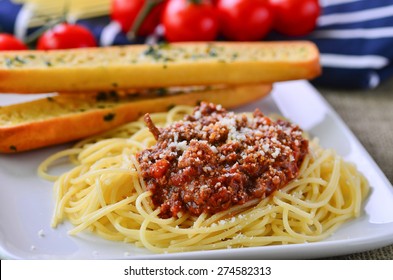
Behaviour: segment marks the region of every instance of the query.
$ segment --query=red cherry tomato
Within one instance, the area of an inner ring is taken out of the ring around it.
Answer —
[[[307,34],[314,30],[316,26],[317,19],[320,14],[320,6],[317,0],[269,0],[275,14],[274,27],[275,30],[283,34],[291,36],[302,36]]]
[[[61,23],[43,33],[40,37],[37,44],[37,49],[42,50],[65,49],[79,48],[90,47],[94,47],[97,45],[94,37],[92,33],[86,28],[80,25],[64,23]]]
[[[169,0],[163,11],[162,19],[162,23],[165,29],[165,37],[169,42],[184,41],[213,41],[216,37],[218,33],[218,25],[219,27],[217,11],[210,1],[206,0],[194,1],[186,0]]]
[[[239,41],[253,41],[262,39],[268,34],[272,27],[273,21],[273,14],[270,6],[268,0],[219,0],[217,3],[217,7],[219,14],[221,32],[227,39]]]
[[[123,32],[127,33],[132,26],[139,13],[148,0],[112,0],[111,5],[111,18],[116,21],[121,25]],[[157,5],[152,9],[144,20],[137,33],[137,35],[142,36],[146,36],[153,33],[156,27],[160,22],[161,15],[164,5],[164,1]]]
[[[12,35],[4,33],[1,33],[0,36],[0,51],[13,50],[26,50],[27,48],[25,44],[23,43],[18,39]]]

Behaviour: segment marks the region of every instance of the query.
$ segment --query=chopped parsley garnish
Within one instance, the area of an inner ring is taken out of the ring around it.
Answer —
[[[109,113],[107,114],[103,117],[104,121],[111,121],[115,118],[115,114],[113,113]]]
[[[5,63],[7,67],[11,67],[12,65],[12,60],[8,58],[6,58],[5,61]]]
[[[144,53],[144,55],[149,56],[151,56],[154,60],[158,60],[162,59],[162,54],[160,53],[158,48],[154,48],[154,46],[150,45],[149,45],[147,49]]]
[[[235,53],[232,54],[232,59],[234,60],[238,58],[239,54],[235,52]]]
[[[167,110],[169,111],[170,110],[176,106],[176,104],[171,104],[167,106]]]
[[[26,63],[26,61],[18,56],[15,56],[14,61],[19,63],[24,64]]]
[[[164,95],[168,94],[168,89],[166,88],[157,88],[156,90],[156,94],[159,96],[166,96]]]
[[[24,64],[27,62],[24,59],[18,56],[16,56],[12,58],[5,58],[5,63],[7,67],[10,67],[15,65],[16,64]]]
[[[106,101],[108,98],[107,93],[105,92],[100,91],[102,92],[98,92],[96,96],[96,101]]]
[[[214,47],[210,45],[208,48],[208,55],[211,57],[216,57],[218,56],[217,49]]]
[[[117,100],[119,99],[119,95],[117,91],[113,90],[109,92],[109,95],[112,99]]]

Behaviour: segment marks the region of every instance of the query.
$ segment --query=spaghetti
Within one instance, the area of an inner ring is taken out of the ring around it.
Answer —
[[[266,198],[249,200],[244,203],[213,214],[203,213],[196,217],[188,212],[180,212],[174,217],[160,217],[160,207],[154,207],[151,199],[152,193],[147,190],[136,154],[154,145],[156,140],[142,121],[137,121],[123,126],[99,136],[84,140],[71,149],[52,156],[41,164],[38,171],[41,177],[55,181],[56,206],[52,223],[54,227],[66,219],[76,226],[68,233],[75,234],[87,229],[109,240],[125,241],[158,253],[203,250],[312,242],[324,239],[334,232],[341,224],[360,215],[363,202],[369,191],[368,183],[352,164],[346,162],[332,150],[321,149],[316,139],[310,142],[309,150],[300,167],[298,177]],[[193,107],[176,106],[167,113],[151,114],[152,121],[159,127],[166,127],[192,113]],[[47,171],[58,158],[69,156],[76,166],[72,169],[58,177],[49,175]]]

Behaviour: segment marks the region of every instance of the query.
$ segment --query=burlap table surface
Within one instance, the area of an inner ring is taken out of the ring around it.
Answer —
[[[341,90],[316,87],[319,91],[341,117],[363,145],[384,173],[391,183],[393,183],[393,78],[371,90]],[[344,256],[335,257],[332,259],[349,259],[354,260],[365,259],[380,260],[384,259],[393,260],[393,245],[389,246],[373,250]]]

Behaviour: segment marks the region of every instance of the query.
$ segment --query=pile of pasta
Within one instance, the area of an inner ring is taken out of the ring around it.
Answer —
[[[42,177],[55,182],[56,205],[52,223],[54,227],[66,220],[70,221],[74,226],[69,233],[73,235],[86,230],[96,233],[106,239],[127,242],[157,253],[178,252],[299,243],[320,241],[330,236],[340,225],[360,215],[362,211],[362,204],[369,192],[369,185],[353,164],[346,162],[332,150],[320,147],[317,140],[310,140],[310,150],[303,163],[298,177],[269,197],[261,200],[253,200],[213,215],[203,214],[196,218],[185,213],[165,220],[159,217],[159,209],[154,208],[150,199],[151,195],[141,177],[135,153],[154,145],[155,139],[140,119],[103,134],[81,141],[72,148],[53,155],[41,164],[38,171]],[[152,121],[158,126],[164,127],[192,112],[192,107],[176,106],[166,113],[151,114]],[[50,175],[51,168],[59,159],[67,156],[76,166],[59,177]]]

